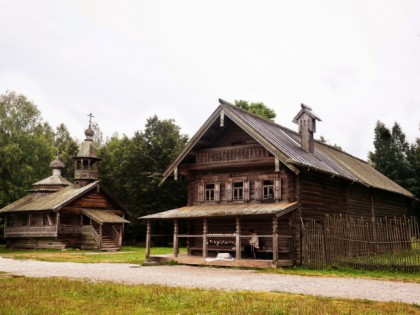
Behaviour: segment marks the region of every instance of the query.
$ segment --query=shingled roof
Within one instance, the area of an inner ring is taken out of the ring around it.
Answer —
[[[56,192],[48,194],[42,193],[31,193],[24,197],[12,203],[1,209],[0,208],[0,213],[10,212],[31,211],[56,211],[67,204],[81,196],[85,193],[93,189],[99,185],[99,181],[95,181],[85,186],[78,188],[73,185],[71,185]]]
[[[366,162],[347,153],[315,140],[314,153],[307,152],[301,148],[300,141],[300,135],[296,132],[246,111],[232,104],[220,99],[220,105],[213,113],[195,135],[193,136],[184,149],[163,174],[162,184],[172,173],[175,169],[184,159],[199,141],[210,127],[212,126],[222,113],[230,119],[247,133],[255,140],[272,154],[288,168],[298,175],[301,169],[309,169],[354,182],[357,182],[363,185],[392,192],[413,198],[414,195],[385,176],[376,170]]]

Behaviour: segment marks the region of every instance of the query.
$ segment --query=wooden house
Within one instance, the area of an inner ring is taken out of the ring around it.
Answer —
[[[100,161],[93,145],[93,131],[90,126],[85,132],[86,138],[81,146],[77,156],[73,157],[75,165],[74,183],[61,176],[61,170],[66,165],[58,158],[49,164],[52,171],[52,176],[34,183],[26,196],[1,209],[0,213],[5,214],[4,236],[9,247],[18,248],[74,248],[108,250],[117,250],[121,248],[124,224],[129,223],[124,217],[126,213],[123,207],[103,186],[98,179],[98,165]]]
[[[309,107],[302,104],[301,109],[293,120],[298,126],[298,131],[293,131],[241,109],[220,99],[220,105],[191,139],[184,149],[163,174],[163,182],[170,176],[188,181],[188,204],[184,207],[148,215],[140,218],[147,221],[146,256],[150,256],[152,220],[172,220],[174,224],[174,259],[183,262],[178,253],[179,240],[187,242],[188,256],[203,260],[222,252],[230,252],[236,259],[235,265],[251,265],[240,261],[249,237],[247,231],[252,228],[259,236],[261,245],[255,257],[270,261],[274,266],[300,264],[302,257],[302,229],[306,219],[323,219],[326,214],[340,214],[370,217],[399,216],[408,214],[413,195],[373,168],[366,162],[333,147],[315,140],[316,124],[320,119]],[[188,227],[183,232],[179,229],[184,226]]]

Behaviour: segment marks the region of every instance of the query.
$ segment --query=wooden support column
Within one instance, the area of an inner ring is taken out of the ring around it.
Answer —
[[[178,257],[179,252],[178,231],[178,221],[176,218],[174,221],[174,227],[173,244],[173,253],[174,257]]]
[[[146,258],[147,260],[150,256],[151,237],[151,223],[148,219],[147,223],[146,240]]]
[[[203,251],[202,249],[203,254],[203,258],[207,258],[208,253],[207,244],[207,235],[208,231],[207,218],[204,218],[203,221]]]
[[[241,258],[241,240],[240,236],[241,232],[240,218],[238,217],[236,217],[236,239],[235,243],[236,251],[236,260],[240,260]]]
[[[121,249],[122,243],[123,228],[123,224],[124,223],[120,224],[119,229],[119,239],[118,244],[119,242],[119,246]]]
[[[278,244],[278,218],[275,216],[273,216],[272,226],[273,230],[273,262],[277,267],[278,259],[278,253],[279,249]]]

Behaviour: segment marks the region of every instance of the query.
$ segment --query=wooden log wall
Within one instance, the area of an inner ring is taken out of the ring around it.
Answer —
[[[335,178],[330,178],[324,175],[317,174],[313,172],[312,173],[302,172],[300,176],[299,194],[302,207],[302,216],[306,218],[323,219],[325,213],[333,214],[337,211],[341,212],[346,209],[344,197],[345,195],[345,187],[343,181]]]
[[[231,122],[228,117],[225,121],[225,129],[222,136],[215,139],[212,144],[212,147],[220,147],[236,145],[257,144],[256,140],[255,140],[249,135],[239,127],[235,124]]]
[[[339,179],[330,177],[312,172],[301,172],[300,179],[298,186],[298,193],[302,206],[302,215],[304,218],[323,219],[325,214],[339,214],[366,217],[372,217],[374,212],[374,217],[397,216],[409,215],[409,205],[412,199],[393,193],[370,188],[357,183],[352,183]]]
[[[273,180],[280,178],[281,191],[280,202],[292,202],[296,200],[296,194],[295,185],[293,177],[287,169],[281,166],[278,174],[274,170],[274,164],[269,167],[262,167],[258,169],[241,169],[233,171],[226,171],[198,172],[188,185],[188,206],[200,204],[199,199],[199,193],[198,188],[200,183],[209,184],[219,182],[220,184],[220,203],[231,203],[232,201],[228,200],[226,196],[226,183],[229,181],[240,181],[245,180],[249,182],[249,203],[271,202],[258,200],[256,192],[256,181]],[[245,201],[235,201],[242,204]],[[291,179],[291,185],[288,183]]]
[[[8,239],[8,241],[7,246],[12,248],[23,249],[62,249],[66,247],[65,243],[58,239],[50,238],[32,238],[30,239]]]

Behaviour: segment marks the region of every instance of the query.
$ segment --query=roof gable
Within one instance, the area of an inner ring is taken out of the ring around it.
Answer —
[[[223,100],[219,99],[220,105],[191,139],[186,146],[178,156],[171,164],[164,173],[161,183],[163,183],[166,179],[185,158],[209,129],[220,118],[226,116],[241,128],[261,145],[271,153],[288,168],[295,173],[299,174],[300,168],[311,169],[334,176],[340,177],[353,182],[358,182],[363,185],[381,189],[404,195],[408,197],[414,197],[411,193],[394,182],[376,170],[366,162],[315,140],[314,152],[310,153],[302,149],[300,143],[300,135],[296,132],[253,114]]]
[[[88,185],[78,188],[73,185],[68,186],[56,192],[47,194],[39,193],[32,193],[16,201],[1,209],[0,208],[0,212],[34,211],[56,211],[93,189],[99,185],[99,180]]]

